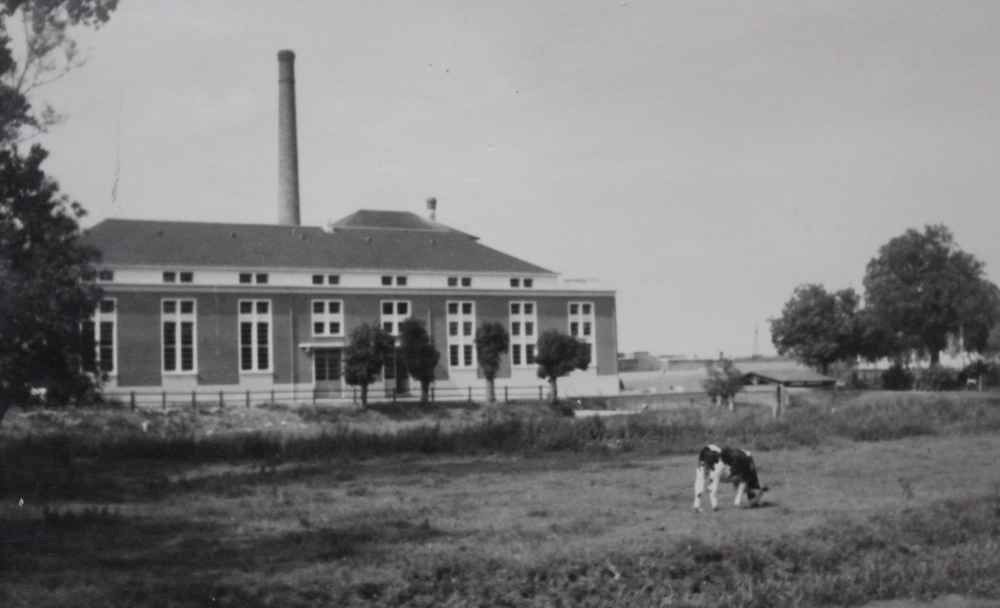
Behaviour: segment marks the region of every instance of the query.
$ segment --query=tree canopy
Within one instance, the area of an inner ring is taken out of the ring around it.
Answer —
[[[860,343],[863,333],[858,314],[860,303],[859,295],[852,289],[845,289],[830,294],[822,285],[806,284],[796,288],[792,296],[785,304],[781,316],[771,320],[772,341],[779,354],[788,355],[809,366],[817,368],[825,374],[831,363],[855,358],[861,351]]]
[[[361,386],[361,405],[367,405],[368,386],[378,378],[386,359],[393,354],[395,346],[395,339],[376,324],[372,325],[364,323],[354,329],[350,334],[349,343],[345,350],[345,381],[351,386]]]
[[[555,330],[549,330],[542,333],[538,339],[535,360],[538,366],[537,371],[538,378],[547,379],[550,385],[550,398],[552,403],[556,403],[558,399],[557,379],[566,375],[575,370],[585,370],[589,367],[591,360],[591,348],[589,344]]]
[[[413,318],[408,318],[399,324],[400,340],[400,348],[406,371],[420,383],[421,389],[421,403],[427,403],[430,384],[435,380],[435,371],[440,358],[440,353],[434,345],[422,322]]]
[[[95,345],[82,341],[81,323],[92,315],[101,292],[90,280],[98,252],[83,243],[78,221],[84,214],[82,207],[59,193],[58,185],[46,176],[41,166],[46,157],[45,151],[36,145],[25,158],[12,149],[0,150],[0,419],[10,403],[25,402],[32,387],[46,388],[49,399],[57,402],[78,396],[92,387],[95,379],[83,372],[82,363]]]
[[[491,403],[495,402],[495,379],[499,369],[502,356],[507,352],[510,345],[509,333],[504,325],[498,322],[484,322],[476,329],[475,342],[479,367],[487,383],[487,401]]]
[[[117,6],[119,0],[0,0],[0,140],[5,144],[16,141],[24,130],[40,132],[61,118],[51,105],[46,103],[34,108],[29,98],[35,90],[62,77],[82,64],[84,60],[72,35],[73,28],[79,26],[96,28],[106,23]],[[18,21],[17,36],[10,35],[9,27],[13,21]]]
[[[928,357],[933,365],[938,363],[940,352],[947,347],[949,335],[964,335],[966,350],[979,351],[985,349],[990,330],[997,323],[998,296],[996,287],[985,278],[983,263],[957,246],[951,232],[943,225],[926,226],[922,232],[912,229],[886,243],[868,263],[864,280],[866,305],[875,323],[895,338],[887,348],[895,351],[883,355],[898,355],[899,351],[912,350]]]

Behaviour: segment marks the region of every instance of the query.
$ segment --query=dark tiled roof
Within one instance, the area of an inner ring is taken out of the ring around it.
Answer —
[[[468,234],[423,219],[413,213],[360,211],[338,222],[332,232],[317,227],[112,219],[104,220],[88,230],[86,239],[101,250],[105,264],[295,268],[382,269],[485,272],[536,273],[553,274],[550,270],[529,263],[486,246]]]
[[[382,210],[359,210],[354,213],[339,220],[333,224],[334,230],[361,229],[394,230],[416,230],[462,234],[462,232],[420,216],[411,212],[388,211]],[[469,238],[475,238],[468,234]]]

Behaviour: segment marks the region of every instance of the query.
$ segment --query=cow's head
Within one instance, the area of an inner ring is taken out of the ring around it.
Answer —
[[[747,491],[747,496],[749,500],[749,504],[753,507],[759,506],[759,505],[764,493],[770,489],[766,486],[763,487],[749,488]]]

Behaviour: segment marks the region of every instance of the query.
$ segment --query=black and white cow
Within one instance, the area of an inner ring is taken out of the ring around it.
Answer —
[[[709,497],[713,511],[718,508],[717,492],[720,481],[732,482],[736,488],[735,506],[740,507],[742,496],[745,492],[751,506],[757,506],[763,494],[768,488],[760,485],[754,461],[750,452],[741,449],[726,447],[721,448],[715,445],[707,445],[699,452],[695,481],[694,510],[701,512],[701,497],[707,483],[709,490]]]

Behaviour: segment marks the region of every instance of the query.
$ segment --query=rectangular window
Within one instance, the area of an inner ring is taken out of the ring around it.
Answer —
[[[387,275],[383,275],[381,278],[381,284],[384,286],[391,286],[392,284],[392,276]]]
[[[84,322],[83,327],[83,337],[85,346],[83,366],[86,371],[99,371],[111,374],[116,373],[115,357],[116,349],[116,327],[117,323],[116,304],[115,299],[103,299],[99,304],[91,320]]]
[[[272,320],[270,300],[240,300],[238,307],[240,372],[271,372],[271,329]]]
[[[471,277],[462,277],[461,280],[461,285],[464,287],[470,287],[471,285]]]
[[[447,306],[447,319],[449,330],[448,343],[450,355],[449,364],[453,368],[473,369],[477,366],[474,345],[474,329],[476,325],[475,307],[473,301],[448,301]]]
[[[336,274],[327,275],[327,283],[330,285],[339,285],[340,281],[340,276]]]
[[[197,320],[195,299],[169,299],[162,301],[161,325],[162,329],[162,359],[164,372],[175,372],[192,373],[196,371],[196,364]]]
[[[269,280],[269,275],[266,273],[257,273],[255,276],[255,284],[267,284]]]
[[[105,282],[112,282],[114,279],[114,271],[106,269],[101,269],[98,273],[97,277],[98,281]]]
[[[252,283],[252,273],[239,273],[238,277],[240,284],[248,284]]]
[[[534,329],[537,322],[536,307],[533,301],[510,301],[509,306],[509,329],[511,345],[511,362],[513,367],[522,367],[532,365],[534,361],[533,354],[536,342],[536,338]]]
[[[568,305],[568,322],[570,335],[589,344],[591,352],[591,365],[596,367],[595,356],[595,320],[594,307],[592,302],[570,302]]]
[[[524,278],[523,281],[523,286],[526,288],[532,288],[533,286],[533,279],[529,278]]]
[[[162,274],[162,279],[164,283],[172,283],[176,282],[176,273],[172,271],[164,271]]]
[[[518,278],[510,278],[510,287],[515,288],[521,287],[520,286],[520,279]]]
[[[313,300],[312,305],[312,314],[313,336],[324,336],[337,337],[342,336],[343,316],[342,300]]]
[[[396,276],[396,285],[399,286],[406,286],[407,284],[407,277],[405,276]]]
[[[382,316],[381,314],[381,322],[384,330],[391,335],[398,336],[399,328],[399,324],[409,317],[411,308],[409,301],[403,300],[383,300],[381,303]]]
[[[447,280],[447,285],[450,287],[456,287],[458,284],[458,277],[448,277]]]
[[[312,275],[312,284],[315,285],[322,285],[323,283],[323,275],[319,274],[316,274]]]
[[[179,273],[179,279],[181,283],[193,283],[193,273],[188,271],[184,271]]]

